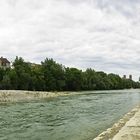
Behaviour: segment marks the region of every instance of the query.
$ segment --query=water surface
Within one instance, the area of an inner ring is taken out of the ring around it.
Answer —
[[[83,92],[79,92],[75,95],[60,97],[53,98],[44,100],[25,103],[18,103],[3,105],[0,106],[0,140],[91,140],[97,136],[100,133],[109,127],[110,127],[126,113],[138,104],[140,103],[140,90],[126,90],[122,91],[101,91],[95,92],[89,91]]]

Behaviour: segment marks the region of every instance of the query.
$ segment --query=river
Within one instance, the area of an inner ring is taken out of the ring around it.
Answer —
[[[91,140],[97,136],[100,133],[113,125],[117,121],[126,113],[138,104],[140,103],[140,90],[123,90],[121,91],[92,91],[78,92],[74,95],[68,96],[64,96],[53,98],[36,101],[29,102],[1,104],[0,107],[0,140]]]

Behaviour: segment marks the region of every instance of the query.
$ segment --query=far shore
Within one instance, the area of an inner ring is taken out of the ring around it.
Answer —
[[[0,103],[11,102],[15,102],[26,101],[37,100],[41,99],[50,98],[61,96],[64,96],[73,95],[68,93],[70,92],[50,92],[34,91],[30,91],[14,90],[0,90]]]
[[[82,93],[80,92],[87,92],[100,93],[117,92],[122,92],[122,90],[102,90],[86,91],[60,91],[62,92],[54,91],[50,92],[46,91],[33,91],[17,90],[0,90],[0,103],[11,102],[18,102],[25,101],[38,100],[43,99],[52,98],[60,96],[65,96],[78,95]],[[133,89],[124,89],[123,92],[128,92],[128,91],[129,90],[129,92],[130,92],[134,90],[138,90],[140,89],[135,89],[131,90]]]

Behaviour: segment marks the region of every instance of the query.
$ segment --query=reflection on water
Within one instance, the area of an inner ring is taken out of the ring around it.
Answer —
[[[0,105],[0,140],[60,140],[91,140],[100,133],[109,127],[119,119],[126,113],[140,102],[140,90],[129,90],[127,91],[119,91],[85,92],[79,92],[75,95],[55,98],[36,102],[25,103],[21,103],[5,105]]]

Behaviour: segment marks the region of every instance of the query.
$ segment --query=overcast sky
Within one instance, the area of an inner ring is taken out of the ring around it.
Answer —
[[[101,70],[109,73],[111,72],[123,75],[133,74],[133,78],[137,80],[140,75],[140,0],[0,0],[0,55],[13,60],[17,55],[25,58],[25,60],[38,63],[47,57],[52,58],[58,62],[67,66],[71,66],[83,69],[90,67],[96,70]]]

